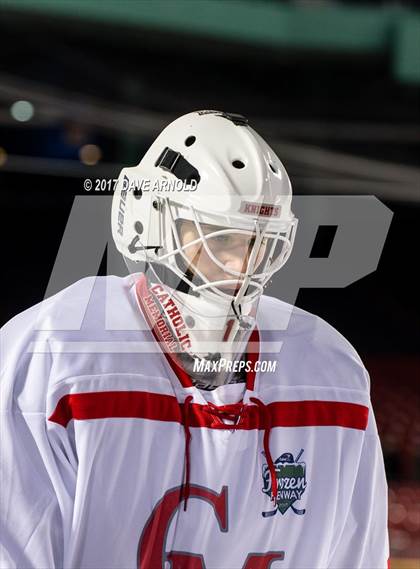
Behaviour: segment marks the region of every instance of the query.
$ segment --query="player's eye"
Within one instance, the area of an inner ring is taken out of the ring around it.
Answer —
[[[227,234],[224,235],[218,235],[214,237],[214,239],[217,243],[224,244],[228,244],[231,240],[231,235]]]

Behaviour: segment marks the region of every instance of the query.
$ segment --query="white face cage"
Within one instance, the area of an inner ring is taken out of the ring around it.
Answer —
[[[182,206],[183,214],[181,218],[176,203],[165,197],[159,199],[164,217],[164,234],[162,242],[166,245],[162,253],[158,255],[158,262],[170,267],[172,271],[194,291],[210,299],[228,301],[236,305],[250,301],[261,295],[265,286],[274,273],[286,263],[293,247],[298,221],[294,216],[288,221],[274,221],[261,218],[247,221],[248,229],[231,227],[235,224],[235,219],[225,219],[223,225],[227,229],[220,229],[222,216],[220,214],[214,215],[215,230],[203,233],[203,219],[208,221],[213,215],[207,211],[202,212],[187,203]],[[229,235],[240,235],[249,237],[252,242],[247,257],[245,270],[239,272],[229,267],[219,259],[211,245],[212,240]],[[187,249],[195,245],[202,247],[215,266],[231,277],[218,280],[210,280],[187,255]],[[177,223],[179,219],[186,219],[193,222],[197,238],[187,243],[182,243]],[[232,292],[220,289],[227,285],[237,285]],[[191,269],[195,278],[191,278],[191,271],[185,271],[186,266]],[[264,245],[264,254],[262,260],[260,252]],[[180,258],[183,262],[179,263]]]

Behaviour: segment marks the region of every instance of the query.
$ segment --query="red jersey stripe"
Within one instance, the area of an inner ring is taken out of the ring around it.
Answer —
[[[83,420],[121,417],[183,423],[183,404],[179,404],[175,396],[139,391],[107,391],[64,395],[59,401],[49,420],[66,427],[70,420]],[[368,408],[363,405],[345,402],[325,401],[291,401],[289,402],[275,402],[267,405],[271,420],[271,427],[331,426],[365,430],[367,426],[368,416]],[[218,417],[212,413],[212,405],[191,404],[190,427],[242,429],[265,429],[264,422],[256,405],[245,405],[237,425],[221,423]],[[237,404],[222,406],[226,412],[237,410]]]

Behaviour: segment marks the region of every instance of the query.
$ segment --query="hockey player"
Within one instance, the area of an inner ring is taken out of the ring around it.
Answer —
[[[1,538],[1,567],[232,569],[305,568],[309,569],[386,568],[388,559],[387,494],[382,455],[369,395],[369,376],[355,350],[338,332],[318,317],[262,294],[271,276],[282,267],[291,254],[297,223],[291,209],[291,187],[287,172],[274,152],[240,115],[204,110],[177,119],[160,134],[137,167],[122,170],[111,209],[114,241],[129,267],[129,276],[85,278],[11,320],[2,331],[1,426],[2,467]],[[270,371],[261,371],[268,360],[276,364]]]

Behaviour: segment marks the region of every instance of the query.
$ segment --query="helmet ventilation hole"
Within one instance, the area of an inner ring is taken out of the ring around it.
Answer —
[[[244,162],[243,162],[240,160],[234,160],[232,163],[232,164],[235,168],[240,169],[244,168],[245,166]]]
[[[196,140],[196,137],[194,136],[189,136],[185,141],[185,145],[188,147],[192,145],[193,145]]]
[[[142,196],[142,190],[139,188],[134,188],[133,193],[133,194],[136,199],[140,199]]]
[[[270,161],[269,166],[273,173],[277,174],[278,172],[277,168],[276,168]]]
[[[135,231],[139,234],[142,234],[143,232],[143,226],[141,222],[140,221],[136,221],[134,225],[134,227]]]

